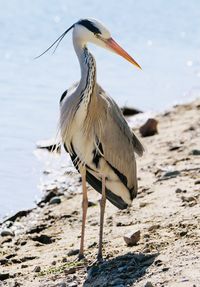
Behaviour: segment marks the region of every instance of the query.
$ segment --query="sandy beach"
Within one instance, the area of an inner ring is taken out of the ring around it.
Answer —
[[[155,116],[158,123],[158,134],[148,137],[140,138],[147,150],[142,158],[137,158],[139,191],[137,197],[133,202],[132,207],[123,211],[118,210],[108,202],[106,206],[104,233],[104,262],[98,265],[92,265],[96,257],[99,227],[99,194],[89,187],[89,205],[87,219],[85,246],[86,259],[80,262],[76,261],[79,246],[81,222],[81,186],[80,177],[75,170],[65,173],[66,179],[65,188],[61,188],[56,182],[46,191],[44,200],[31,210],[19,212],[16,216],[0,224],[1,233],[0,238],[0,286],[46,287],[107,286],[168,287],[194,287],[200,286],[200,165],[200,100],[196,100],[188,104],[178,105],[166,112]],[[137,232],[141,235],[139,241],[134,246],[127,246],[124,240],[124,234]],[[138,127],[133,130],[140,137]]]

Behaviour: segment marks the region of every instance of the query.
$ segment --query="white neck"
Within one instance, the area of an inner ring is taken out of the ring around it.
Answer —
[[[74,48],[78,58],[80,64],[81,74],[81,78],[77,89],[81,91],[82,91],[88,88],[86,87],[93,86],[93,88],[96,84],[96,63],[94,58],[92,54],[89,52],[85,42],[84,42],[79,39],[73,34],[73,42]]]

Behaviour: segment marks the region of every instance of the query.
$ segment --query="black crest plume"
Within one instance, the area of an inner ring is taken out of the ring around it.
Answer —
[[[57,44],[53,52],[55,52],[60,43],[65,36],[74,26],[74,23],[72,26],[68,28],[65,32],[54,41],[45,51],[38,56],[33,59],[37,59],[43,55],[47,52],[57,43]]]

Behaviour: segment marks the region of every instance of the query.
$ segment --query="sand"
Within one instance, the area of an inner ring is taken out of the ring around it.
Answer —
[[[145,287],[152,286],[189,287],[200,286],[200,159],[200,100],[196,100],[189,104],[179,105],[164,113],[156,116],[158,123],[158,134],[150,137],[141,138],[147,150],[142,158],[137,158],[139,186],[138,197],[134,199],[132,207],[123,211],[118,210],[108,202],[106,206],[104,233],[104,263],[94,265],[98,247],[99,217],[99,195],[91,187],[88,192],[90,203],[88,210],[85,244],[85,253],[86,259],[80,262],[76,261],[79,246],[81,222],[81,189],[80,176],[73,170],[65,174],[66,178],[65,187],[61,190],[57,182],[49,188],[48,194],[56,195],[49,204],[49,199],[21,217],[6,222],[1,226],[5,236],[0,236],[0,286],[24,286],[28,287],[63,286],[71,287],[82,286],[130,286]],[[125,234],[133,232],[140,231],[140,239],[135,246],[127,246],[123,238]],[[135,132],[139,135],[138,128],[134,128]]]

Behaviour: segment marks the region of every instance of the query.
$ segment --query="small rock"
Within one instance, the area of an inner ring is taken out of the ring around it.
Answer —
[[[8,273],[0,273],[0,281],[2,281],[10,278],[10,274]]]
[[[195,185],[200,184],[200,180],[196,180],[198,181],[195,181],[194,185],[195,183]]]
[[[56,261],[55,260],[51,262],[51,265],[55,266],[56,265]]]
[[[41,271],[41,267],[39,266],[35,266],[34,270],[32,271],[35,272],[40,272]]]
[[[149,281],[143,286],[146,287],[154,287],[152,283]]]
[[[192,155],[196,155],[194,156],[200,155],[200,150],[196,149],[193,150],[189,153]]]
[[[70,251],[69,251],[67,255],[70,256],[78,255],[79,253],[79,249],[75,249]]]
[[[162,271],[165,272],[169,270],[169,267],[166,267],[162,268]]]
[[[178,234],[182,237],[186,235],[188,231],[187,230],[183,230]]]
[[[27,264],[23,264],[22,263],[21,268],[27,268],[29,266]]]
[[[137,243],[140,239],[140,230],[139,230],[132,232],[124,236],[124,240],[128,246],[132,246],[137,244]]]
[[[62,260],[63,263],[66,263],[68,261],[66,257],[63,257]]]
[[[135,108],[132,108],[124,106],[124,107],[121,108],[122,112],[124,116],[130,116],[135,115],[139,113],[141,113],[143,112]]]
[[[160,228],[160,225],[159,224],[155,224],[151,226],[148,228],[148,231],[153,231]]]
[[[43,244],[50,244],[55,241],[55,240],[50,237],[50,236],[43,234],[42,235],[33,237],[31,238],[33,241],[37,241]]]
[[[173,178],[179,175],[180,175],[180,171],[176,170],[175,171],[171,171],[167,172],[163,175],[163,178]]]
[[[56,196],[54,197],[52,197],[49,202],[49,204],[60,204],[61,202],[61,201],[60,197]]]
[[[146,206],[148,204],[145,202],[140,202],[140,205],[139,203],[140,208],[142,208]]]
[[[150,118],[150,120],[149,118],[145,124],[141,126],[139,130],[142,136],[143,137],[152,136],[158,133],[157,127],[158,121],[152,118]]]
[[[187,193],[187,190],[183,190],[179,188],[178,187],[175,191],[175,193]]]
[[[14,236],[14,234],[11,230],[7,229],[5,229],[1,231],[1,235],[2,237],[7,236]]]

